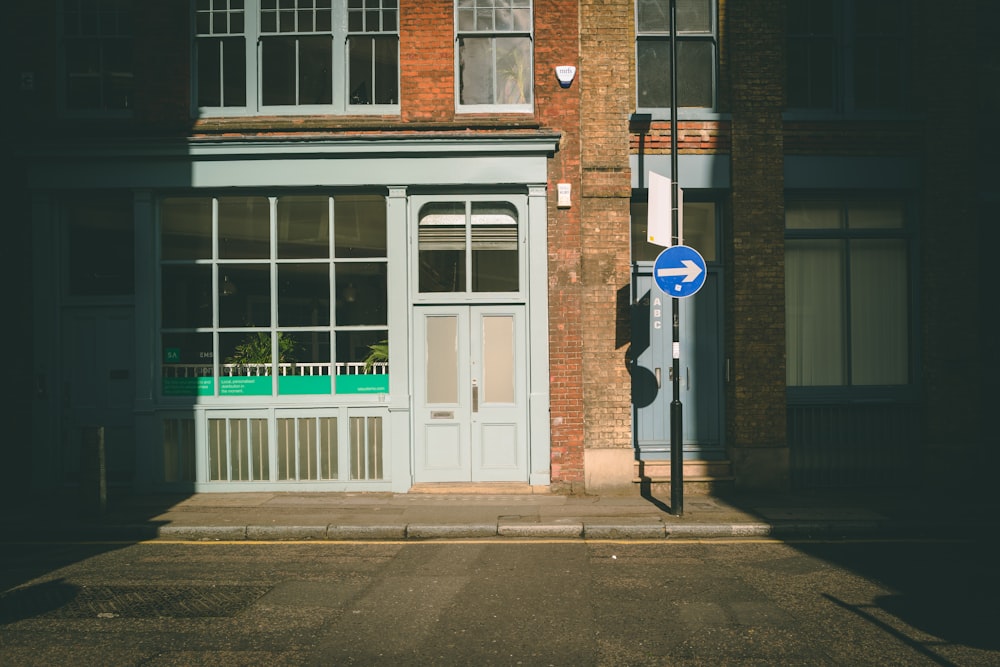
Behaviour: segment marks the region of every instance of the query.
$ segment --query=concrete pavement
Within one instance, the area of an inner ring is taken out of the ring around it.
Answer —
[[[74,496],[5,503],[0,513],[0,540],[32,539],[121,540],[159,539],[190,540],[390,540],[477,538],[638,539],[766,537],[784,539],[832,539],[869,536],[905,537],[914,536],[967,537],[998,534],[1000,506],[993,498],[948,496],[935,502],[915,492],[842,490],[792,493],[735,493],[724,495],[685,495],[683,516],[676,516],[669,511],[669,497],[557,495],[545,492],[495,493],[479,493],[219,493],[170,496],[112,495],[104,512],[80,512],[82,506]]]

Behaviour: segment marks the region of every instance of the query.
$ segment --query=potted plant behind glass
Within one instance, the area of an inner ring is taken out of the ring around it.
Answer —
[[[388,340],[384,340],[368,345],[370,351],[364,362],[364,374],[370,373],[376,363],[387,363],[389,358],[388,355]]]

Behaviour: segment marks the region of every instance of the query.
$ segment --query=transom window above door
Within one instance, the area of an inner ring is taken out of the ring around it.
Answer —
[[[195,96],[198,115],[250,115],[260,113],[382,113],[399,111],[399,0],[194,0],[195,48]]]
[[[427,203],[420,209],[418,227],[418,291],[423,294],[432,293],[518,293],[521,285],[521,255],[519,251],[519,218],[517,209],[512,203],[500,201],[440,201]]]

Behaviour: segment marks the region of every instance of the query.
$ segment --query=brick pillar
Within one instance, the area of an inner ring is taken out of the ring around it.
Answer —
[[[580,3],[581,31],[581,119],[582,215],[579,241],[580,269],[577,293],[581,310],[580,332],[582,347],[583,403],[586,485],[590,491],[631,490],[633,462],[630,379],[624,356],[629,340],[630,246],[630,215],[631,173],[629,167],[628,111],[634,108],[632,85],[634,41],[633,0],[586,0]]]
[[[731,456],[738,487],[783,487],[789,483],[789,462],[786,436],[785,361],[783,159],[782,117],[784,72],[783,3],[770,0],[747,0],[727,2],[728,23],[740,29],[728,31],[732,110],[732,162],[731,245],[728,255],[728,298],[727,355],[732,359],[732,376],[727,388],[727,426]]]

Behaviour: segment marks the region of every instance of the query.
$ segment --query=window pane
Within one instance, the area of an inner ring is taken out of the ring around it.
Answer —
[[[483,402],[489,404],[513,404],[515,400],[515,365],[514,319],[511,315],[484,316],[482,320],[483,352]]]
[[[269,264],[220,264],[218,268],[219,296],[219,326],[224,327],[267,327],[271,324],[270,269]]]
[[[637,86],[638,106],[643,107],[661,108],[670,107],[670,74],[669,70],[670,54],[669,42],[662,40],[642,40],[637,43]]]
[[[336,332],[336,358],[338,375],[356,375],[365,373],[384,374],[388,372],[388,362],[387,355],[373,355],[373,346],[385,351],[387,347],[388,332],[383,328],[374,330],[340,331]],[[371,357],[372,365],[366,371],[366,361]]]
[[[385,325],[387,321],[387,265],[383,263],[338,263],[336,267],[336,324],[340,326],[361,325]]]
[[[698,107],[711,108],[714,104],[713,94],[714,88],[714,45],[708,41],[690,41],[678,40],[677,45],[678,67],[678,106],[685,107]]]
[[[299,69],[299,93],[297,103],[305,105],[314,104],[332,104],[332,41],[329,36],[299,37],[300,64]]]
[[[848,225],[851,229],[902,229],[904,225],[904,207],[902,201],[854,201],[849,204]]]
[[[465,207],[464,202],[427,204],[421,211],[418,245],[419,269],[419,292],[454,292],[466,290],[466,240]]]
[[[790,108],[809,109],[828,109],[833,107],[834,90],[835,49],[833,39],[811,38],[791,40],[789,44],[788,61],[787,103]]]
[[[74,296],[129,295],[134,292],[134,234],[132,202],[128,197],[119,199],[81,203],[71,206],[68,215],[69,293]]]
[[[825,202],[821,201],[798,202],[791,201],[786,202],[785,219],[787,229],[823,229],[838,230],[844,227],[844,218],[841,203],[834,201]]]
[[[222,41],[223,53],[223,74],[222,91],[223,97],[222,106],[246,106],[247,83],[245,43],[243,38],[231,38]]]
[[[197,104],[201,107],[215,107],[222,106],[222,71],[220,65],[222,57],[222,41],[217,39],[199,39],[196,43],[197,81]]]
[[[905,384],[909,382],[908,363],[908,272],[905,243],[901,240],[864,240],[851,242],[851,315],[852,383],[858,385],[876,385]]]
[[[462,37],[459,41],[460,103],[464,105],[488,104],[493,103],[493,56],[491,39],[485,38],[474,38]]]
[[[66,45],[67,63],[67,109],[101,109],[101,90],[100,47],[97,40],[75,40]]]
[[[223,197],[218,200],[219,257],[225,259],[265,259],[270,257],[270,211],[269,200],[265,197]]]
[[[497,84],[496,97],[496,104],[525,104],[531,102],[532,81],[531,44],[530,39],[519,37],[496,38],[496,55],[497,65],[496,80]]]
[[[191,328],[208,327],[212,325],[212,294],[211,267],[207,265],[167,265],[162,267],[161,320],[164,328]]]
[[[329,214],[330,202],[328,197],[288,196],[279,198],[277,204],[278,243],[277,252],[278,259],[325,258],[330,256],[329,235]]]
[[[261,40],[261,77],[262,103],[269,106],[276,105],[294,105],[296,101],[296,91],[297,73],[295,53],[296,49],[295,38],[287,37],[283,38],[269,37]]]
[[[329,300],[330,286],[329,265],[325,264],[282,264],[278,266],[278,325],[295,327],[329,325],[330,321],[330,304]]]
[[[333,389],[332,375],[334,375],[331,360],[331,334],[328,329],[315,331],[278,331],[278,339],[282,360],[279,364],[278,393],[284,395],[305,395],[330,394]]]
[[[426,374],[426,404],[458,404],[458,318],[454,316],[432,316],[426,318],[426,346],[425,355],[427,368],[434,368],[435,372]]]
[[[335,256],[340,258],[386,257],[386,205],[384,197],[375,195],[361,195],[359,196],[338,196],[335,201]]]
[[[161,257],[165,260],[208,259],[212,258],[212,200],[208,198],[189,198],[187,199],[167,199],[162,202],[160,208],[161,242]]]
[[[373,59],[374,37],[367,37],[353,36],[348,40],[349,54],[349,86],[350,104],[366,105],[373,103],[374,94],[373,69]]]
[[[716,223],[715,204],[707,202],[692,202],[683,204],[683,243],[697,250],[708,263],[716,260]]]
[[[678,64],[678,106],[711,108],[714,104],[714,44],[710,41],[677,40]],[[669,107],[671,103],[670,76],[670,51],[669,40],[639,40],[637,47],[638,104],[642,107]]]
[[[669,2],[666,0],[638,0],[636,8],[636,12],[637,28],[639,32],[669,32]]]
[[[171,333],[163,333],[162,340],[161,390],[164,396],[193,396],[214,394],[213,338],[211,333]]]
[[[473,203],[472,208],[472,227],[471,232],[472,254],[472,290],[479,292],[495,291],[500,292],[511,292],[519,290],[518,267],[518,235],[516,210],[510,204],[500,203]]]
[[[219,333],[219,344],[222,361],[219,374],[224,377],[272,377],[272,336],[271,331],[263,331]],[[270,381],[266,382],[257,382],[258,388],[266,388],[265,394],[270,394]],[[279,361],[283,358],[279,355]]]
[[[129,109],[132,105],[134,82],[132,61],[133,57],[131,40],[106,40],[103,51],[104,63],[103,98],[104,108],[111,109]]]
[[[676,7],[677,33],[712,33],[712,0],[677,0]]]
[[[787,240],[786,245],[785,289],[786,293],[786,343],[787,385],[792,386],[844,385],[846,381],[846,358],[844,328],[844,279],[843,242],[834,240]]]
[[[399,101],[398,78],[399,65],[398,44],[398,38],[375,38],[375,61],[374,65],[375,79],[375,104],[394,104]]]

